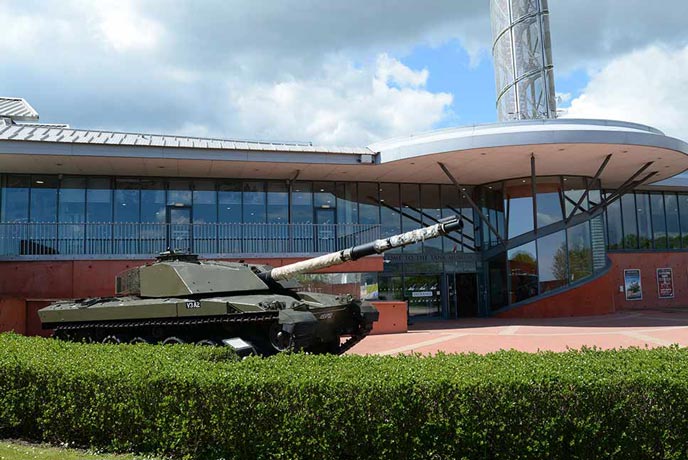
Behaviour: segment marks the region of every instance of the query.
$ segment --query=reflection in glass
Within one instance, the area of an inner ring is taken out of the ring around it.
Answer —
[[[491,310],[497,310],[507,305],[507,285],[506,262],[505,253],[488,261],[488,267],[490,306]]]
[[[199,224],[217,222],[217,195],[214,182],[210,181],[197,181],[194,183],[193,198],[193,222]]]
[[[638,231],[639,249],[650,249],[652,246],[652,229],[649,197],[647,193],[642,193],[638,192],[636,195],[636,211],[638,222]]]
[[[566,242],[565,231],[561,231],[548,235],[537,240],[538,264],[538,269],[540,293],[544,293],[566,285],[568,277],[568,268]]]
[[[586,186],[586,182],[584,178],[580,177],[572,177],[568,176],[563,178],[564,199],[565,207],[565,216],[569,216],[571,212],[574,208],[578,201],[584,193]],[[588,209],[588,198],[585,198],[578,208],[577,206],[574,215],[582,212],[581,209],[586,210]]]
[[[380,184],[380,207],[381,237],[388,237],[401,233],[400,199],[399,184]],[[396,253],[401,252],[401,248],[389,250],[387,253]]]
[[[141,193],[140,197],[141,203],[141,212],[140,216],[141,222],[150,223],[165,223],[167,218],[166,211],[165,195],[164,184],[159,180],[141,180]]]
[[[416,229],[422,226],[422,216],[420,212],[421,207],[420,200],[420,193],[419,186],[415,184],[401,184],[401,213],[402,226],[401,231],[406,232]],[[407,246],[403,250],[404,253],[419,253],[423,251],[423,241],[419,243]]]
[[[681,241],[680,225],[678,211],[678,203],[676,194],[667,192],[664,196],[665,200],[665,207],[667,226],[668,247],[672,249],[681,248]]]
[[[534,230],[532,191],[530,180],[522,179],[506,182],[504,189],[504,196],[506,212],[508,219],[508,225],[507,234],[509,239]]]
[[[440,197],[440,189],[439,185],[421,185],[421,205],[423,216],[423,226],[432,225],[442,218],[442,213]],[[424,242],[424,253],[442,253],[442,245],[444,238],[436,238],[430,239]],[[460,239],[460,233],[456,232],[450,238]]]
[[[502,183],[495,183],[483,188],[483,212],[487,217],[491,224],[497,231],[502,239],[506,238],[505,224],[504,203],[502,192]],[[499,239],[484,222],[483,224],[483,236],[490,247],[499,245]]]
[[[238,223],[242,222],[242,200],[241,183],[237,182],[233,183],[230,182],[226,183],[220,183],[218,191],[218,212],[219,222],[226,223]]]
[[[537,200],[537,222],[538,228],[544,227],[553,223],[563,220],[562,209],[562,198],[561,181],[559,177],[536,178]]]
[[[427,275],[407,275],[404,280],[406,289],[404,295],[408,303],[409,316],[420,316],[429,317],[440,316],[441,312],[441,296],[439,276]]]
[[[609,249],[618,249],[622,248],[622,240],[623,236],[621,216],[621,204],[619,200],[616,200],[607,207],[606,215],[607,219],[607,240]]]
[[[680,224],[682,236],[682,248],[688,248],[688,194],[679,194],[678,197],[679,204]]]
[[[56,177],[52,176],[31,176],[30,215],[31,222],[48,222],[53,223],[57,221],[57,192],[58,182]]]
[[[537,295],[538,293],[538,279],[536,246],[534,241],[515,248],[508,251],[509,269],[511,285],[510,298],[510,303],[518,302]]]
[[[623,226],[624,233],[623,246],[626,249],[634,249],[638,248],[638,241],[636,215],[636,207],[635,198],[633,193],[629,193],[622,196],[621,201],[621,206]]]
[[[243,187],[243,223],[262,223],[266,222],[266,203],[265,184],[262,182],[244,182]]]
[[[651,206],[652,222],[654,237],[654,248],[659,249],[667,248],[666,219],[665,219],[663,195],[660,193],[652,193],[650,196]]]
[[[379,198],[378,184],[374,183],[359,183],[358,186],[359,214],[359,223],[364,224],[371,224],[375,225],[380,222],[379,211],[379,206],[378,202]]]
[[[401,276],[396,276],[384,275],[380,274],[378,279],[379,283],[378,290],[379,288],[378,295],[379,300],[404,300],[404,296],[402,278]]]
[[[168,195],[167,204],[180,206],[183,205],[192,205],[192,196],[191,185],[188,180],[170,180],[168,184]]]
[[[589,222],[584,222],[568,229],[567,230],[569,269],[569,280],[573,283],[592,275],[592,248]]]
[[[292,222],[299,223],[313,223],[313,203],[312,184],[307,182],[296,182],[293,184],[292,195]]]
[[[358,222],[357,190],[356,183],[346,183],[340,182],[336,184],[336,194],[337,222],[340,224],[357,224]]]
[[[29,200],[30,180],[30,176],[19,176],[11,175],[6,178],[5,187],[2,192],[2,222],[16,223],[23,222],[28,222],[29,218]]]

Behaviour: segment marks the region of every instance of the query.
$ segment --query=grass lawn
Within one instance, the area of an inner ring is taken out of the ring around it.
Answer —
[[[154,460],[153,457],[144,457],[131,455],[99,454],[95,454],[82,450],[50,446],[43,444],[31,444],[23,441],[9,440],[0,440],[0,460]]]

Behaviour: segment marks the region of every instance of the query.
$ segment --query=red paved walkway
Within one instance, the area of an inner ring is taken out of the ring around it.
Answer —
[[[411,326],[409,333],[369,336],[350,350],[349,354],[371,354],[392,355],[400,353],[473,352],[484,353],[505,349],[515,349],[525,351],[549,350],[558,351],[585,346],[608,349],[633,346],[648,347],[666,346],[676,343],[682,346],[688,346],[688,309],[631,311],[599,316],[549,319],[506,319],[488,318],[431,322],[419,322]]]

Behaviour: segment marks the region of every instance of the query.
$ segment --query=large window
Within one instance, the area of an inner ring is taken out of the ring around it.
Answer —
[[[592,260],[592,248],[589,222],[585,222],[567,229],[569,269],[569,278],[570,282],[577,282],[591,275],[593,271]]]
[[[539,286],[541,294],[556,289],[566,285],[568,277],[568,263],[565,231],[561,231],[548,235],[537,240],[538,264]]]
[[[635,197],[633,193],[624,195],[621,199],[621,207],[624,232],[623,247],[626,249],[634,249],[638,248],[638,236],[637,231],[636,208]]]
[[[2,222],[15,223],[28,222],[29,218],[30,176],[13,176],[7,176],[2,195]]]
[[[507,222],[507,235],[509,239],[534,230],[532,190],[531,180],[521,179],[506,182],[504,189],[504,206],[506,210]]]
[[[563,198],[561,186],[561,180],[558,176],[551,178],[537,178],[536,182],[537,196],[537,222],[538,228],[544,227],[559,221],[563,220],[563,213],[562,208],[563,202]]]
[[[657,249],[663,249],[667,248],[666,219],[664,208],[664,204],[663,195],[660,193],[652,193],[650,196],[653,232],[654,236],[654,247]]]
[[[534,296],[538,295],[538,267],[536,248],[536,244],[534,241],[508,251],[510,282],[510,303],[518,302]]]

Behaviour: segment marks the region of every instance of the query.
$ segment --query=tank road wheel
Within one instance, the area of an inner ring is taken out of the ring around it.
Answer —
[[[121,339],[116,335],[109,335],[105,337],[104,337],[102,341],[103,344],[119,344],[121,343]]]
[[[218,346],[218,344],[216,341],[209,339],[204,339],[196,342],[196,345],[201,346]]]
[[[186,343],[186,341],[178,337],[174,336],[171,336],[166,338],[162,341],[162,345],[169,345],[182,344]]]
[[[294,349],[293,348],[293,339],[292,335],[287,332],[283,331],[281,325],[276,323],[271,325],[268,332],[268,336],[271,347],[278,352],[282,352]]]
[[[129,341],[129,344],[150,344],[151,342],[150,340],[144,337],[140,336],[136,336]]]

